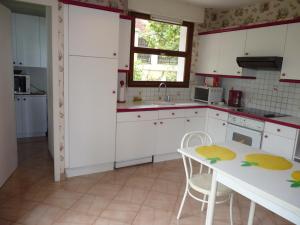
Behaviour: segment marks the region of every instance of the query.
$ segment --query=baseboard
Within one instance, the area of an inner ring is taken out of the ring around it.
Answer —
[[[130,166],[142,164],[152,162],[152,156],[148,157],[147,157],[139,159],[124,161],[120,162],[116,162],[115,164],[115,168],[118,168]]]
[[[168,154],[158,155],[154,155],[154,162],[168,161],[169,160],[179,159],[182,156],[178,153],[170,153]]]
[[[85,175],[102,172],[109,171],[114,169],[114,163],[107,163],[103,164],[97,165],[85,167],[73,168],[66,168],[66,177],[73,177],[78,176]]]

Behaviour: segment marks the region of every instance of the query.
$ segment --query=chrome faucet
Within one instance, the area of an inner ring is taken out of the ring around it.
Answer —
[[[171,101],[171,96],[168,96],[167,93],[167,85],[166,84],[162,82],[162,84],[161,82],[158,88],[158,92],[160,93],[161,88],[164,87],[165,89],[164,101],[169,102]]]

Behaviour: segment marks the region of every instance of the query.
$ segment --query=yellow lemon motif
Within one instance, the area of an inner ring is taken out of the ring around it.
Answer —
[[[260,167],[265,169],[274,170],[287,170],[291,168],[292,168],[293,164],[289,161],[286,159],[282,157],[268,154],[250,154],[245,156],[245,162],[244,160],[242,166],[255,166]]]
[[[300,188],[300,171],[295,171],[291,174],[291,178],[292,176],[293,180],[287,180],[291,183],[291,187],[294,188]]]
[[[202,146],[197,148],[196,151],[198,154],[210,161],[211,164],[213,164],[219,161],[224,160],[232,160],[236,157],[236,153],[227,148],[215,145],[210,145],[212,146]]]

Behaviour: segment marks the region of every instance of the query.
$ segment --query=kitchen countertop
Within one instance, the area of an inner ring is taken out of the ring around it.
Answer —
[[[281,125],[295,128],[300,129],[300,117],[289,116],[273,118],[267,118],[258,116],[251,114],[236,111],[236,108],[225,105],[221,106],[222,105],[210,105],[205,103],[190,101],[178,101],[172,104],[161,104],[161,102],[153,102],[128,103],[119,103],[117,106],[117,112],[120,113],[125,112],[148,111],[166,110],[183,109],[204,108],[208,108],[222,111],[227,112],[232,114],[246,117],[267,122],[269,122]]]

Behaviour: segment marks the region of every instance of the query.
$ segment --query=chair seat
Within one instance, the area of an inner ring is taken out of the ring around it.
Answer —
[[[201,174],[193,175],[189,180],[190,187],[199,192],[203,194],[208,195],[210,194],[212,178],[212,174],[210,174],[204,173],[206,174]],[[231,192],[232,194],[232,190],[222,184],[218,183],[216,196],[219,197],[228,196]]]

